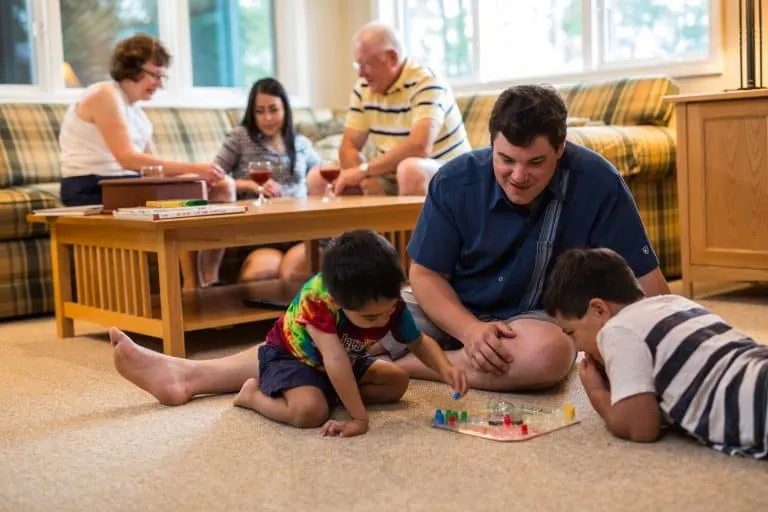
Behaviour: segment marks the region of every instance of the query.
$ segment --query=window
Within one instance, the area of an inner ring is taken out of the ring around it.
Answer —
[[[31,11],[28,0],[2,0],[0,4],[0,84],[31,84],[35,83],[34,70],[34,46],[31,34]]]
[[[84,87],[98,81],[109,79],[109,62],[115,43],[119,40],[139,32],[149,33],[155,37],[159,36],[158,21],[158,0],[60,0],[65,86],[70,87]]]
[[[248,86],[258,79],[275,74],[275,68],[272,3],[270,0],[189,0],[193,86],[233,87]]]
[[[250,86],[258,78],[278,75],[278,55],[281,55],[280,77],[291,94],[306,94],[306,86],[297,72],[300,49],[295,41],[302,30],[307,30],[303,20],[294,21],[301,13],[301,4],[295,1],[255,0],[0,0],[0,100],[70,100],[78,96],[82,89],[96,82],[109,79],[109,64],[116,42],[139,32],[147,33],[159,38],[168,49],[172,57],[169,79],[155,96],[155,104],[241,106]],[[278,35],[275,30],[276,18],[286,27]],[[217,94],[211,94],[210,88],[218,88]]]
[[[393,0],[380,2],[382,19],[393,19],[403,33],[409,55],[431,66],[455,82],[492,82],[572,75],[597,74],[628,67],[653,69],[662,73],[664,65],[675,64],[670,72],[679,76],[687,71],[680,64],[695,64],[700,67],[689,72],[702,72],[701,66],[711,69],[719,53],[719,30],[713,16],[719,15],[720,2],[715,0]]]

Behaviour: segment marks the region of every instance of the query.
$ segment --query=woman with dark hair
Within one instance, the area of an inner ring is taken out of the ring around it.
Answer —
[[[164,83],[171,56],[162,43],[150,35],[140,33],[118,42],[113,52],[110,65],[111,80],[95,83],[89,86],[78,100],[69,107],[62,122],[59,140],[62,181],[60,186],[61,200],[65,206],[101,204],[102,200],[100,182],[107,179],[138,177],[142,167],[162,165],[165,176],[194,176],[204,179],[208,185],[208,198],[215,201],[233,201],[235,197],[233,181],[213,162],[195,163],[168,161],[153,154],[152,141],[152,125],[138,102],[149,100]],[[182,256],[183,288],[189,289],[216,284],[223,253],[220,249],[200,252],[191,252]]]
[[[214,162],[234,178],[238,199],[257,197],[258,185],[249,178],[248,162],[259,160],[270,160],[278,164],[271,179],[264,185],[264,194],[268,197],[303,197],[307,196],[306,177],[309,170],[323,164],[308,138],[294,132],[292,113],[288,96],[282,84],[274,78],[265,78],[255,82],[250,91],[247,106],[241,123],[228,134]],[[242,282],[269,279],[290,279],[305,272],[306,258],[303,243],[289,242],[258,247],[250,253],[242,266],[238,280]]]

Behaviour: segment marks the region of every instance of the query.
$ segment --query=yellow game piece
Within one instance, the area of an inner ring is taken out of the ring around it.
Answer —
[[[566,419],[568,420],[566,421],[572,421],[575,417],[575,409],[573,405],[569,403],[565,403],[562,408]]]

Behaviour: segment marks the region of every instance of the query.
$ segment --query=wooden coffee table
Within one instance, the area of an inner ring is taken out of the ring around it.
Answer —
[[[335,202],[324,203],[318,198],[296,199],[277,199],[265,207],[255,208],[250,205],[248,213],[150,221],[117,219],[109,215],[47,217],[30,215],[28,221],[49,223],[50,231],[56,322],[59,337],[74,337],[74,319],[80,319],[106,326],[112,326],[163,339],[163,353],[185,357],[184,332],[275,318],[281,311],[244,307],[242,299],[256,292],[283,296],[295,290],[276,289],[279,285],[232,285],[182,293],[179,262],[180,254],[187,251],[244,246],[306,239],[310,249],[309,272],[318,271],[317,241],[353,229],[373,229],[385,235],[396,246],[406,269],[409,263],[405,248],[422,207],[424,197],[374,197],[346,196]],[[150,279],[155,261],[157,266],[157,280]]]

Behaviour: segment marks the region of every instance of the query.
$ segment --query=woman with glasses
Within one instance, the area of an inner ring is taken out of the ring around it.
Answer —
[[[137,34],[118,43],[111,58],[110,75],[112,80],[95,83],[88,87],[80,98],[70,106],[64,117],[60,130],[61,200],[67,206],[102,204],[100,181],[107,179],[138,177],[141,167],[161,166],[165,176],[196,176],[204,179],[208,185],[208,198],[213,201],[234,201],[234,183],[213,163],[190,163],[165,160],[152,153],[152,125],[138,102],[151,99],[167,77],[165,71],[171,61],[171,56],[161,42],[146,34]],[[223,250],[187,254],[182,258],[183,286],[186,290],[217,283]]]
[[[314,150],[309,138],[294,132],[292,111],[287,93],[281,83],[273,78],[265,78],[255,82],[250,91],[246,109],[240,125],[229,133],[213,162],[234,178],[238,199],[257,197],[259,187],[249,176],[248,163],[267,159],[274,163],[272,178],[263,185],[265,197],[303,197],[307,195],[306,177],[310,169],[317,168],[324,163]],[[306,259],[303,242],[289,242],[262,246],[250,252],[242,266],[238,280],[242,282],[269,279],[294,279],[305,275]]]

